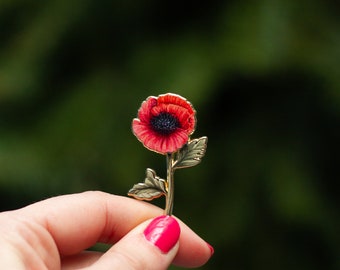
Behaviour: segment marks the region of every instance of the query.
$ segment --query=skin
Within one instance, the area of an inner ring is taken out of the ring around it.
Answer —
[[[176,245],[167,253],[163,253],[155,246],[146,240],[143,234],[144,230],[153,218],[163,214],[163,210],[150,204],[128,198],[95,191],[82,193],[60,196],[48,199],[17,210],[0,213],[0,263],[1,269],[33,269],[37,270],[44,269],[115,269],[136,270],[153,269],[158,270],[167,269],[171,263],[184,267],[198,267],[206,263],[212,255],[208,244],[182,222],[176,218],[180,224],[181,230],[180,238]],[[84,251],[98,242],[114,244],[106,253]]]

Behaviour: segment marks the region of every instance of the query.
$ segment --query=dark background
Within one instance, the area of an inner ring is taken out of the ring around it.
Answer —
[[[193,137],[209,136],[208,149],[201,165],[176,172],[175,214],[215,247],[215,254],[209,263],[200,269],[227,269],[231,270],[264,269],[340,269],[339,200],[340,78],[340,13],[338,1],[294,0],[198,1],[66,0],[44,1],[2,0],[0,6],[0,210],[13,209],[51,196],[88,190],[101,190],[125,196],[132,185],[143,180],[146,167],[154,168],[160,175],[165,175],[165,157],[144,149],[131,132],[131,121],[146,96],[172,92],[182,95],[192,102],[197,111],[198,125]],[[155,202],[163,207],[164,199]]]

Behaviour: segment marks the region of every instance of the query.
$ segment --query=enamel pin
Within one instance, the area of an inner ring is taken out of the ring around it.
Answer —
[[[140,200],[150,201],[164,195],[166,198],[165,215],[171,215],[173,210],[174,188],[174,170],[194,166],[200,163],[206,151],[208,138],[204,136],[196,139],[189,138],[195,130],[196,124],[196,112],[190,102],[178,95],[170,93],[166,93],[157,97],[151,96],[144,101],[138,111],[138,118],[134,118],[132,122],[132,131],[137,138],[147,149],[166,156],[167,173],[166,180],[158,177],[155,171],[149,168],[146,169],[146,176],[144,182],[136,184],[129,190],[128,195]]]

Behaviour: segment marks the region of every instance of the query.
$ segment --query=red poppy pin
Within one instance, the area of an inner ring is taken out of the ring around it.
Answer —
[[[171,216],[173,208],[174,184],[174,170],[194,166],[200,163],[206,151],[207,145],[207,137],[201,137],[197,139],[189,139],[195,130],[196,124],[196,112],[190,102],[178,95],[170,93],[166,93],[157,97],[151,96],[144,101],[138,111],[138,118],[134,118],[132,122],[132,130],[134,134],[145,147],[150,150],[166,156],[167,168],[167,176],[166,180],[158,177],[155,171],[149,168],[146,169],[146,176],[144,182],[136,184],[129,190],[128,195],[140,200],[145,200],[149,201],[164,195],[166,199],[165,213]]]

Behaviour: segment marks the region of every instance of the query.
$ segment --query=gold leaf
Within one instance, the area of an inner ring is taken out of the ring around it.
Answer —
[[[208,138],[204,136],[197,139],[194,139],[190,141],[181,149],[179,151],[177,155],[177,158],[173,166],[174,170],[175,169],[190,167],[194,166],[200,163],[206,151]]]
[[[146,177],[144,181],[144,183],[139,183],[134,185],[133,188],[129,190],[128,195],[133,197],[139,200],[145,200],[149,201],[155,198],[157,198],[163,195],[166,195],[167,191],[166,180],[162,179],[157,176],[155,171],[149,168],[147,169],[146,170]]]

